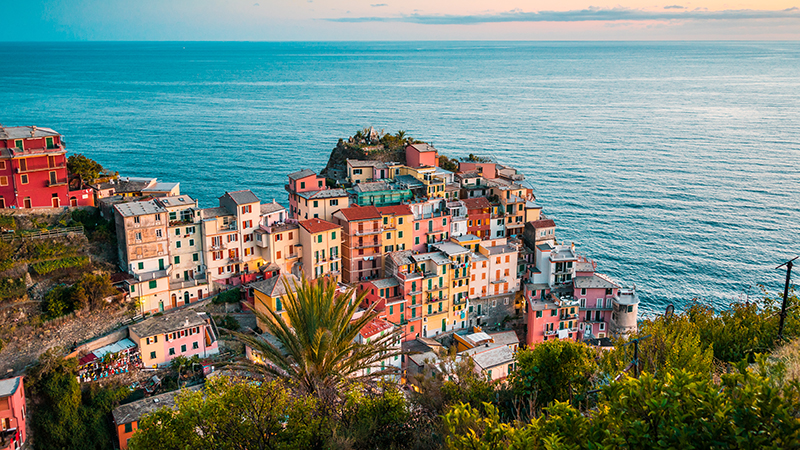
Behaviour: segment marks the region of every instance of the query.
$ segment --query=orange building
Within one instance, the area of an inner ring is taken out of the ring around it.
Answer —
[[[382,233],[384,229],[382,223],[382,216],[379,210],[373,206],[356,206],[342,209],[333,214],[333,222],[342,227],[342,267],[343,271],[342,280],[346,283],[355,283],[366,280],[380,278],[383,272]]]

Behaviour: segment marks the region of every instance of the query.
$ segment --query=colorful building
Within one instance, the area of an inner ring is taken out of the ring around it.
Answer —
[[[66,159],[66,150],[61,141],[61,135],[53,130],[39,127],[0,127],[0,208],[56,208],[70,205]]]
[[[485,197],[479,197],[475,198],[468,198],[461,200],[466,207],[468,219],[467,222],[467,233],[478,237],[482,239],[489,239],[491,232],[491,225],[490,223],[492,206]]]
[[[247,287],[253,289],[255,300],[255,312],[268,318],[271,317],[268,311],[268,309],[280,315],[287,324],[291,326],[285,307],[287,294],[295,292],[295,285],[299,285],[301,279],[291,274],[286,274],[249,284]],[[266,330],[265,324],[259,316],[257,319],[257,326],[262,330]],[[285,290],[288,283],[290,291]]]
[[[191,303],[206,297],[209,291],[205,270],[202,231],[200,224],[200,211],[197,205],[197,201],[188,196],[160,197],[154,200],[167,211],[168,220],[167,233],[169,244],[169,256],[172,267],[169,284],[170,296],[170,303],[172,307]]]
[[[289,212],[290,218],[301,220],[316,218],[331,221],[332,214],[338,210],[349,206],[349,195],[343,189],[332,189],[327,186],[325,178],[319,176],[314,172],[308,169],[303,170],[289,174],[289,182],[285,186],[289,196],[290,207]]]
[[[424,143],[415,143],[407,145],[405,150],[406,156],[406,162],[407,166],[415,168],[426,166],[438,166],[438,151],[431,145]]]
[[[212,319],[207,314],[187,309],[168,313],[161,316],[155,316],[138,323],[129,326],[129,338],[140,348],[143,367],[162,367],[169,364],[173,359],[179,356],[189,357],[196,356],[203,358],[219,353],[218,342],[218,334]]]
[[[128,449],[128,443],[138,428],[138,423],[141,418],[150,413],[162,408],[175,408],[176,404],[176,399],[185,391],[199,391],[203,386],[193,386],[191,387],[169,392],[122,405],[119,406],[112,411],[112,416],[117,434],[119,449],[124,450]]]
[[[27,413],[25,392],[24,388],[23,377],[22,376],[0,380],[0,450],[16,450],[24,447],[27,440]]]
[[[333,222],[342,227],[343,231],[342,249],[343,267],[342,279],[346,283],[355,283],[370,279],[376,279],[382,277],[383,265],[383,218],[379,210],[373,206],[355,206],[337,211],[333,216]]]
[[[338,283],[341,279],[341,255],[342,227],[333,223],[318,219],[310,219],[299,222],[299,229],[300,245],[303,253],[302,264],[306,277],[311,280],[325,276],[329,276]]]
[[[414,227],[413,214],[409,205],[396,205],[390,206],[379,207],[378,210],[382,218],[383,238],[382,242],[383,246],[383,253],[389,253],[395,251],[400,251],[412,248],[414,235]]]
[[[365,206],[370,205],[379,207],[390,205],[397,205],[410,200],[414,197],[411,190],[397,183],[382,181],[375,181],[373,182],[365,182],[354,186],[352,190],[357,205]]]

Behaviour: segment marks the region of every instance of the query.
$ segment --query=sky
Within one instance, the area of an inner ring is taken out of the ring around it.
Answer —
[[[354,41],[411,40],[800,40],[800,0],[665,0],[562,0],[555,2],[522,0],[125,0],[0,0],[0,17],[4,18],[0,33],[0,41]]]

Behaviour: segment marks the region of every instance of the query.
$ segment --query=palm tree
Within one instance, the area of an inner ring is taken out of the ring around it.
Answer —
[[[398,130],[396,134],[397,139],[402,142],[404,140],[406,133],[404,130]]]
[[[326,277],[310,282],[303,275],[299,284],[293,280],[294,286],[283,280],[286,290],[285,313],[287,320],[267,306],[267,314],[255,313],[266,326],[267,339],[234,333],[237,338],[261,354],[266,364],[253,366],[266,375],[291,380],[300,391],[328,399],[335,398],[347,384],[359,381],[368,381],[391,373],[391,369],[380,370],[380,361],[402,354],[396,347],[402,332],[399,328],[371,342],[357,343],[356,339],[362,329],[377,316],[373,305],[357,318],[353,319],[366,293],[356,296],[354,287],[337,296],[337,283]]]

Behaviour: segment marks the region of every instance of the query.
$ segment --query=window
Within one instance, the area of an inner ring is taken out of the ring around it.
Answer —
[[[353,169],[352,173],[354,174],[352,175],[358,175],[362,174],[362,169]]]
[[[157,286],[157,280],[152,280],[150,281],[149,282],[149,288],[151,289],[155,289]]]
[[[190,239],[189,242],[189,246],[193,246],[195,245],[194,243],[194,239]]]
[[[181,346],[181,351],[182,353],[186,352],[186,345],[184,344],[182,345]]]
[[[282,307],[281,299],[282,298],[278,297],[276,299],[276,310],[280,311],[280,310],[284,309]]]
[[[420,229],[419,224],[419,222],[416,222],[415,225],[415,230],[419,231],[418,230]]]
[[[300,184],[300,188],[303,189],[305,189],[305,182],[301,182]]]
[[[139,270],[143,270],[144,268],[144,264],[143,262],[139,262],[138,264],[138,268]]]
[[[28,179],[28,175],[26,174],[22,174],[20,178],[21,180],[21,184],[28,184],[29,180]]]
[[[580,301],[580,308],[585,308],[586,306],[586,300],[585,298],[581,298]]]
[[[125,433],[132,433],[133,431],[132,427],[132,423],[128,422],[130,423],[125,423],[124,427]],[[53,138],[49,138],[47,139],[51,139]]]
[[[554,316],[558,315],[557,314],[557,310],[553,309],[552,311],[551,309],[551,317]]]
[[[156,353],[157,352],[153,351],[151,352],[150,353],[150,359],[155,359],[156,357]]]
[[[176,264],[180,264],[180,256],[175,256],[174,259],[174,263]]]
[[[586,288],[582,288],[581,291],[581,295],[586,295]]]
[[[8,177],[6,176],[0,176],[0,186],[7,186],[8,184]]]
[[[415,245],[418,245],[420,243],[420,239],[419,237],[415,237]]]
[[[632,313],[633,311],[633,307],[632,305],[628,305],[627,307],[627,311],[628,313]]]
[[[445,226],[447,225],[447,220],[448,219],[444,218],[442,220],[442,225]]]
[[[402,225],[403,223],[403,219],[404,218],[400,217],[398,219],[398,225]]]
[[[336,232],[334,231],[335,232],[331,232],[331,239],[334,240],[336,239]]]
[[[174,348],[170,348],[169,351],[169,355],[175,355],[175,350]]]
[[[161,220],[160,214],[155,214],[155,219],[157,222]]]
[[[192,347],[194,349],[198,349],[199,347],[199,346],[198,342],[194,341],[196,342],[193,342]]]
[[[398,238],[403,238],[403,231],[398,231]]]
[[[155,233],[158,238],[159,238],[163,237],[162,232],[162,230],[160,229],[156,229],[156,233]]]
[[[140,241],[142,240],[142,234],[140,232],[136,232],[135,235],[135,240]]]
[[[181,241],[176,241],[176,248],[181,248]]]
[[[599,329],[600,331],[604,331],[605,329],[605,322],[601,322],[599,325]]]
[[[536,318],[541,318],[542,316],[542,311],[536,311]]]
[[[23,140],[15,140],[15,147],[19,149],[24,149],[23,144]],[[24,161],[23,159],[22,161]]]
[[[318,207],[318,202],[319,201],[315,200],[313,202],[313,207],[316,208]]]
[[[338,204],[338,199],[337,199],[330,200],[330,206],[337,206]]]

